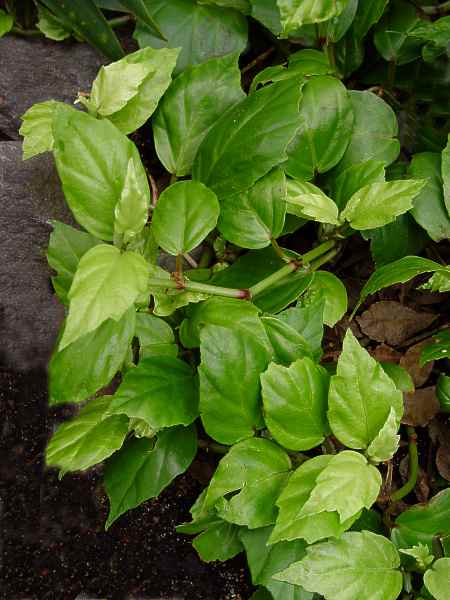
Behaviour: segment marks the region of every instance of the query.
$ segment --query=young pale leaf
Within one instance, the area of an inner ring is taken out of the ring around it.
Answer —
[[[160,48],[164,46],[171,48],[181,48],[175,71],[175,75],[192,65],[202,63],[211,58],[242,51],[247,46],[247,20],[243,15],[234,10],[220,7],[202,5],[192,0],[154,0],[146,3],[146,8],[156,22],[166,38],[168,42],[163,42],[143,23],[139,20],[134,35],[140,47],[147,47]]]
[[[223,115],[209,132],[201,144],[194,162],[193,173],[194,179],[201,181],[213,189],[221,199],[247,189],[286,158],[286,149],[298,128],[299,115],[298,110],[301,93],[301,85],[298,81],[290,80],[280,82],[261,89],[246,98]]]
[[[306,24],[317,23],[329,20],[341,14],[349,0],[276,0],[280,10],[283,33],[286,35],[296,30]]]
[[[416,561],[418,567],[422,570],[427,569],[430,564],[434,561],[434,555],[430,553],[429,549],[426,545],[422,544],[417,545],[410,548],[402,549],[398,550],[403,554],[413,557]]]
[[[273,527],[267,527],[254,530],[243,529],[238,533],[245,549],[250,570],[253,584],[263,586],[270,591],[272,600],[312,600],[312,595],[300,587],[274,580],[271,576],[304,557],[306,545],[304,541],[298,540],[269,545],[267,543],[272,531]]]
[[[429,280],[419,288],[423,289],[430,290],[434,292],[450,292],[450,266],[447,267],[435,272]]]
[[[273,544],[283,540],[294,540],[302,537],[310,544],[324,538],[333,537],[338,537],[352,525],[358,516],[352,517],[347,521],[341,524],[338,513],[325,511],[305,516],[301,515],[302,508],[307,502],[315,487],[317,479],[332,460],[332,455],[320,455],[304,462],[292,475],[277,501],[279,512],[274,529],[268,543]]]
[[[76,110],[57,110],[53,120],[54,154],[57,168],[67,202],[77,221],[94,236],[109,241],[113,239],[114,225],[114,209],[123,191],[130,158],[134,164],[138,187],[141,191],[148,189],[147,176],[135,145],[118,130],[108,119],[98,120],[87,114]]]
[[[402,589],[402,575],[399,569],[400,559],[395,546],[383,536],[365,531],[344,533],[341,539],[321,543],[307,548],[307,554],[304,559],[292,565],[282,572],[275,575],[275,579],[302,586],[308,590],[322,595],[327,600],[397,600]]]
[[[134,63],[128,63],[125,58],[106,66],[102,66],[96,78],[93,83],[89,100],[89,107],[104,118],[122,109],[138,92],[139,87],[148,73],[147,69],[144,64]]]
[[[135,310],[132,306],[118,322],[112,319],[105,321],[96,329],[79,338],[61,351],[57,351],[53,355],[49,365],[49,405],[65,403],[81,402],[109,383],[120,368],[124,361],[134,334],[135,324]]]
[[[347,450],[332,456],[328,465],[321,471],[316,480],[315,485],[308,499],[300,511],[299,516],[304,517],[324,512],[338,512],[341,524],[359,513],[363,507],[368,509],[373,505],[379,493],[383,479],[378,469],[367,463],[366,457],[356,452]]]
[[[67,295],[71,286],[73,278],[78,267],[79,261],[84,254],[93,247],[102,242],[88,233],[84,232],[58,221],[52,221],[53,230],[50,236],[47,252],[47,258],[49,266],[57,272],[57,276],[52,278],[53,285],[59,298],[64,304],[68,303]]]
[[[210,482],[205,499],[205,508],[216,507],[221,517],[235,524],[247,526],[252,529],[269,525],[275,521],[276,515],[275,502],[289,475],[291,464],[289,457],[285,451],[271,441],[260,438],[254,438],[240,442],[232,447],[229,451],[221,460]],[[235,494],[229,499],[225,498],[231,493]]]
[[[327,271],[315,271],[312,281],[308,289],[304,304],[314,302],[319,295],[324,299],[323,322],[329,326],[332,327],[343,317],[347,310],[348,302],[348,298],[346,289],[343,283],[333,274]]]
[[[353,112],[347,90],[343,84],[336,78],[328,76],[317,76],[312,78],[303,86],[303,97],[300,104],[300,126],[295,137],[287,149],[288,160],[284,167],[288,174],[300,180],[311,180],[316,172],[323,173],[329,170],[339,162],[343,155],[351,138],[353,122]]]
[[[271,243],[271,239],[275,239],[281,235],[284,225],[286,210],[286,179],[284,173],[281,169],[274,169],[259,180],[248,190],[222,199],[218,227],[224,238],[233,243],[244,248],[255,249],[263,248]]]
[[[443,184],[444,194],[444,199],[445,205],[447,209],[448,214],[450,215],[450,135],[449,133],[447,144],[441,155],[441,172]]]
[[[442,268],[438,263],[424,258],[412,256],[408,256],[387,265],[382,266],[373,273],[362,289],[359,301],[355,311],[368,296],[386,287],[396,284],[405,282],[420,274],[433,272]]]
[[[58,350],[62,350],[68,345],[89,332],[94,330],[108,319],[119,320],[129,307],[133,305],[137,298],[146,291],[148,278],[148,264],[141,256],[133,252],[122,253],[116,248],[102,243],[92,248],[81,258],[68,295],[70,306],[65,329]]]
[[[343,350],[339,358],[337,368],[337,374],[331,378],[330,385],[328,419],[333,432],[339,440],[348,447],[357,449],[362,448],[367,448],[376,437],[385,423],[392,407],[395,411],[398,424],[403,413],[403,399],[402,394],[396,387],[394,383],[381,367],[358,342],[349,328],[343,342]]]
[[[177,425],[190,425],[198,415],[198,391],[196,378],[191,368],[184,362],[174,357],[160,355],[147,358],[140,361],[137,367],[128,371],[112,399],[109,410],[109,414],[126,414],[129,418],[141,418],[154,430],[160,429]]]
[[[385,167],[383,161],[369,160],[362,163],[350,166],[335,177],[333,172],[328,182],[331,188],[330,193],[334,200],[340,210],[344,209],[349,199],[362,188],[376,182],[380,183],[385,181]]]
[[[75,110],[68,105],[52,100],[35,104],[25,112],[22,118],[22,124],[18,133],[24,138],[22,149],[24,161],[36,155],[52,150],[54,146],[54,141],[52,127],[53,120],[57,106],[61,110]]]
[[[303,218],[311,218],[316,221],[324,223],[339,225],[338,214],[338,208],[334,201],[330,198],[319,188],[313,184],[296,179],[287,179],[287,212]]]
[[[116,238],[123,239],[123,243],[127,243],[133,238],[140,233],[147,221],[150,202],[150,194],[147,182],[144,188],[140,187],[141,182],[137,176],[135,164],[131,158],[129,161],[123,189],[120,197],[115,209],[114,234]]]
[[[2,37],[9,32],[12,28],[14,24],[14,20],[13,16],[4,11],[5,10],[0,9],[0,38]]]
[[[351,166],[370,160],[382,161],[386,166],[392,163],[398,156],[400,149],[400,144],[396,137],[398,133],[398,125],[395,113],[389,105],[377,95],[369,91],[359,91],[353,90],[348,92],[354,115],[354,121],[353,130],[346,150],[337,168],[339,173]]]
[[[226,111],[246,96],[241,87],[241,79],[238,64],[238,55],[234,53],[223,57],[214,58],[202,64],[190,67],[175,79],[164,96],[153,119],[153,131],[157,155],[166,169],[179,177],[188,175],[191,171],[195,156],[201,143],[211,128]]]
[[[396,216],[403,214],[412,208],[414,199],[426,185],[426,180],[398,180],[387,182],[376,182],[362,188],[351,197],[341,215],[341,219],[346,220],[350,223],[353,229],[364,230],[380,227],[394,220]]]
[[[179,308],[186,306],[191,303],[196,303],[207,299],[209,297],[204,293],[173,289],[166,289],[159,287],[153,287],[150,279],[150,293],[153,297],[154,301],[154,306],[153,313],[157,316],[163,317],[171,315]],[[160,267],[152,266],[150,269],[151,280],[153,276],[160,281],[171,281],[171,274]],[[188,282],[189,280],[185,277]]]
[[[171,428],[159,433],[156,441],[145,437],[138,439],[132,439],[108,462],[105,472],[105,486],[110,502],[110,511],[105,526],[106,530],[124,513],[151,498],[158,496],[163,489],[169,485],[174,478],[184,472],[189,466],[194,458],[197,451],[197,440],[195,428],[191,426],[187,428],[181,427]]]
[[[436,600],[447,600],[450,595],[450,558],[440,558],[433,564],[431,568],[426,571],[424,575],[424,585]]]
[[[262,392],[264,411],[264,418],[270,432],[276,441],[286,448],[293,450],[308,450],[320,444],[324,439],[329,430],[326,417],[328,388],[328,375],[308,357],[296,361],[288,368],[272,362],[266,372],[261,375]]]
[[[62,424],[52,436],[46,450],[46,466],[60,468],[62,472],[84,470],[104,460],[121,447],[128,432],[128,419],[122,415],[109,417],[108,410],[111,396],[103,396],[93,400],[83,408],[79,415],[71,420]]]
[[[237,328],[227,328],[210,324],[203,327],[200,334],[201,346],[201,364],[198,370],[200,378],[200,409],[203,426],[211,437],[224,444],[232,444],[254,435],[255,430],[263,425],[260,403],[260,383],[259,376],[266,368],[271,359],[271,352],[266,344],[260,342],[265,333],[258,334],[258,329],[263,327],[261,323],[256,322],[254,331],[251,335]],[[226,354],[220,349],[227,348]]]
[[[159,245],[167,252],[173,255],[189,252],[201,243],[208,234],[216,225],[221,210],[215,193],[199,182],[193,181],[181,181],[172,185],[161,194],[153,213],[152,224],[152,230]]]
[[[198,553],[203,562],[220,561],[225,561],[231,559],[243,550],[242,544],[239,538],[239,534],[240,528],[230,523],[219,520],[209,526],[193,540],[192,545]]]
[[[169,324],[162,319],[148,313],[136,313],[136,327],[135,334],[139,341],[140,350],[139,354],[141,360],[152,356],[164,355],[177,357],[178,349],[172,329]]]
[[[273,350],[273,360],[277,363],[288,366],[293,362],[300,358],[308,357],[312,358],[312,352],[308,343],[303,336],[285,322],[275,317],[262,317],[261,319]]]

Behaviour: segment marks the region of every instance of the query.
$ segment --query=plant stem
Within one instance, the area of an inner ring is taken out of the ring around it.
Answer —
[[[304,265],[310,263],[317,258],[321,256],[336,246],[336,240],[327,240],[321,244],[301,256],[301,261]]]
[[[124,16],[118,17],[108,20],[108,23],[111,28],[115,28],[126,24],[132,20],[134,18],[130,15],[126,15]]]
[[[420,9],[422,12],[428,15],[437,15],[441,14],[450,10],[450,1],[446,1],[439,5],[429,6],[421,6]]]
[[[325,52],[329,62],[335,74],[336,72],[337,74],[336,58],[335,53],[335,46],[333,42],[327,42],[325,45]]]
[[[245,289],[228,288],[191,281],[185,280],[183,282],[159,278],[149,278],[149,288],[174,289],[198,292],[213,295],[242,299],[250,299],[250,295],[249,290]]]
[[[171,174],[170,179],[169,185],[171,185],[177,181],[178,179],[178,178],[175,174]]]
[[[240,74],[244,74],[249,71],[256,66],[257,66],[267,58],[275,51],[275,47],[271,47],[258,56],[244,67],[242,69]]]
[[[271,242],[271,244],[276,254],[284,261],[289,262],[290,259],[287,257],[283,250],[279,245],[276,239],[272,237]]]
[[[313,262],[310,266],[310,270],[314,271],[319,269],[322,265],[329,261],[333,258],[338,254],[339,250],[338,248],[334,248],[327,253],[323,255]]]
[[[410,493],[415,487],[417,480],[419,467],[418,464],[417,436],[414,427],[407,427],[407,430],[409,438],[409,477],[406,483],[399,489],[394,492],[391,496],[392,503],[400,500]]]

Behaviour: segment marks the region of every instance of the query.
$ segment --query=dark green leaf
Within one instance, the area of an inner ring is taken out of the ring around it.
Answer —
[[[443,184],[444,194],[444,199],[445,205],[447,209],[448,214],[450,215],[450,135],[449,133],[447,144],[441,155],[441,172]]]
[[[300,300],[295,307],[289,308],[278,314],[277,318],[288,324],[292,328],[298,332],[307,342],[309,347],[313,353],[314,357],[318,362],[322,354],[323,322],[323,317],[325,302],[323,295],[318,294],[315,299],[310,298],[309,302]]]
[[[438,360],[450,357],[450,330],[445,330],[433,337],[433,342],[425,347],[422,351],[421,357],[420,361],[422,365],[433,360]]]
[[[242,552],[243,548],[238,535],[240,528],[230,523],[223,521],[218,521],[208,527],[193,540],[192,544],[198,553],[201,559],[206,562],[215,561],[225,561],[230,559]]]
[[[178,353],[178,349],[172,329],[169,324],[162,319],[154,316],[148,313],[136,313],[136,325],[135,334],[139,341],[140,349],[139,355],[140,359],[147,358],[152,356],[165,355],[176,357]]]
[[[370,2],[361,1],[358,5],[358,9],[353,24],[353,31],[355,36],[360,39],[364,38],[372,26],[379,21],[389,0],[370,0]]]
[[[347,79],[356,71],[360,68],[364,61],[365,49],[364,43],[354,33],[352,28],[351,28],[342,39],[335,45],[334,50],[336,66],[336,70],[340,77]]]
[[[265,328],[269,340],[272,346],[274,355],[273,360],[284,365],[288,365],[299,358],[307,357],[311,357],[312,353],[307,341],[303,337],[303,336],[285,322],[275,317],[262,317],[261,320]]]
[[[319,25],[320,38],[326,38],[327,42],[335,43],[339,41],[346,33],[351,26],[358,8],[358,4],[359,0],[348,0],[342,12],[338,15]]]
[[[282,25],[281,27],[280,12],[276,0],[250,0],[252,9],[251,12],[252,17],[263,24],[268,29],[277,36],[281,33]]]
[[[405,64],[414,60],[420,56],[420,50],[422,42],[415,37],[411,35],[419,21],[416,8],[408,2],[401,0],[397,0],[396,2],[392,2],[387,12],[375,27],[374,40],[377,49],[385,60],[395,62],[400,65]]]
[[[122,0],[121,4],[143,22],[156,37],[164,40],[166,39],[159,28],[159,27],[153,18],[147,4],[144,0]]]
[[[315,49],[307,48],[290,54],[288,61],[289,67],[289,71],[295,72],[297,76],[301,75],[305,76],[322,75],[330,75],[334,72],[325,53]]]
[[[450,413],[450,376],[447,376],[441,373],[438,378],[436,388],[436,393],[442,412],[446,413]]]
[[[308,289],[304,302],[313,303],[319,295],[324,301],[323,322],[332,327],[343,317],[347,310],[348,300],[346,288],[340,279],[330,272],[326,271],[315,271],[312,281]]]
[[[366,186],[376,182],[383,182],[385,179],[385,169],[383,161],[369,160],[364,162],[350,166],[336,176],[331,175],[327,181],[330,188],[330,194],[340,210],[344,209],[348,201],[357,191]]]

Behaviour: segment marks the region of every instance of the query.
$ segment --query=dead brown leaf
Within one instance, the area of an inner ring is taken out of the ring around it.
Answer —
[[[405,354],[401,359],[399,364],[408,371],[413,380],[415,387],[419,387],[425,384],[429,377],[433,368],[434,361],[430,361],[421,367],[419,363],[421,352],[424,346],[429,344],[429,340],[425,340],[409,348]]]
[[[380,362],[384,362],[397,363],[401,360],[402,354],[391,347],[385,344],[379,344],[375,349],[370,352],[373,358]]]
[[[420,389],[404,394],[404,400],[405,412],[402,419],[402,423],[408,425],[425,427],[434,417],[439,412],[440,406],[435,391],[435,386],[432,386]]]
[[[429,433],[434,445],[439,444],[436,454],[436,466],[441,476],[450,482],[450,426],[448,422],[444,422],[436,418],[430,424],[429,429]]]
[[[391,345],[395,346],[400,344],[417,333],[425,329],[438,317],[432,313],[418,312],[397,302],[388,300],[374,303],[357,320],[362,331],[373,340],[380,342],[386,342]]]

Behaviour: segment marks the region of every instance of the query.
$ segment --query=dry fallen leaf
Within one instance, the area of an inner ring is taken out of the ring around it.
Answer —
[[[442,421],[437,418],[430,423],[429,432],[430,437],[435,445],[439,445],[436,455],[436,465],[439,472],[442,477],[450,482],[450,423]]]
[[[357,320],[362,332],[375,341],[384,342],[394,346],[400,344],[417,333],[425,329],[436,320],[437,315],[423,312],[418,312],[395,301],[379,301],[371,305]]]
[[[372,357],[376,359],[377,361],[382,362],[399,363],[402,356],[402,354],[388,345],[383,343],[377,346],[374,350],[370,351]]]
[[[408,425],[425,427],[434,417],[439,412],[440,406],[435,391],[435,386],[431,386],[410,392],[404,394],[404,401],[405,411],[402,419],[402,423]]]
[[[408,371],[413,380],[415,387],[419,387],[425,384],[429,377],[433,368],[434,361],[430,361],[421,368],[419,363],[422,350],[424,346],[430,344],[428,339],[409,348],[405,354],[401,359],[399,364]]]

